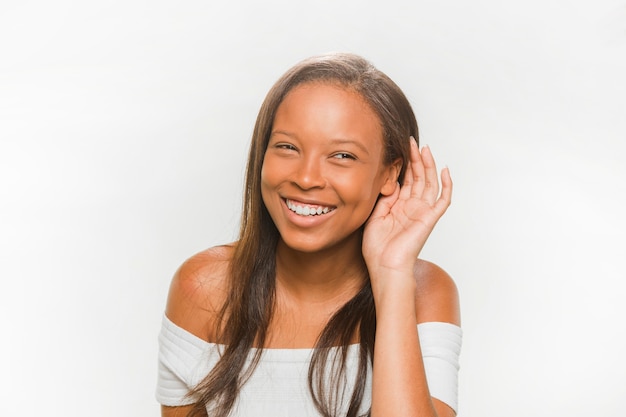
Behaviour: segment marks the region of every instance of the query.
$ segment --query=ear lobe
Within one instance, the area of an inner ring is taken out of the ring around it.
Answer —
[[[395,161],[386,168],[386,176],[385,181],[382,187],[380,192],[383,196],[387,196],[392,194],[395,190],[398,185],[398,179],[402,166],[402,159],[398,159]]]

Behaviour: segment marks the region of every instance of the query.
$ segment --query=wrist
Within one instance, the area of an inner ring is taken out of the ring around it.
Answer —
[[[387,306],[395,307],[406,306],[414,309],[416,296],[417,286],[412,273],[403,273],[393,272],[395,273],[379,274],[370,275],[373,296],[377,310],[378,311]]]

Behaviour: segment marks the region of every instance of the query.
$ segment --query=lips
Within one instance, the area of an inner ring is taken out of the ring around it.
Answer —
[[[328,213],[334,210],[336,208],[332,206],[327,206],[311,204],[308,204],[289,199],[285,199],[286,204],[289,209],[290,210],[298,215],[306,217],[307,216],[320,216]]]

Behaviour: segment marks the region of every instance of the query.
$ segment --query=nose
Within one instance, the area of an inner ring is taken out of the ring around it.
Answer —
[[[313,157],[301,158],[294,173],[293,178],[293,183],[297,185],[300,189],[306,190],[318,188],[323,188],[326,184],[326,180],[323,174],[321,163],[317,158]]]

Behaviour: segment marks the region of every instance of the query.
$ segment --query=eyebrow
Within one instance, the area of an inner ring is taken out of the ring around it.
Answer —
[[[281,130],[274,130],[270,133],[270,137],[276,135],[276,134],[280,134],[288,136],[293,138],[297,138],[297,135],[293,133]]]
[[[349,139],[337,138],[339,139],[334,139],[330,142],[334,145],[351,144],[356,146],[359,148],[369,156],[369,152],[366,146],[365,146],[361,143],[355,140]]]
[[[344,138],[337,138],[330,141],[331,145],[336,145],[351,144],[359,148],[369,156],[370,154],[368,148],[358,141],[352,139]],[[276,130],[271,132],[270,137],[276,135],[284,135],[292,138],[297,139],[297,135],[294,133],[282,130]]]

